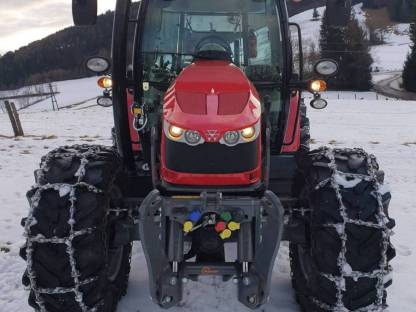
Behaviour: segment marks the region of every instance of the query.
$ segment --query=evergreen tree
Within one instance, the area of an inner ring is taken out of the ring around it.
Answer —
[[[414,0],[391,0],[388,7],[391,19],[396,22],[400,22],[405,23],[410,22],[411,16],[410,11],[411,13],[412,1]]]
[[[380,8],[385,7],[394,0],[363,0],[363,8],[376,9]]]
[[[339,65],[339,73],[335,77],[328,79],[329,87],[333,89],[344,90],[368,90],[372,87],[371,76],[371,67],[373,60],[369,52],[369,48],[365,33],[361,28],[354,16],[350,16],[350,20],[345,27],[333,26],[328,22],[327,12],[325,12],[322,20],[320,44],[321,54],[321,58],[328,58],[336,60]]]
[[[406,60],[402,76],[403,80],[403,85],[406,90],[416,92],[416,0],[413,0],[413,6],[412,11],[413,15],[412,22],[410,26],[410,38],[412,42],[411,51]]]
[[[0,57],[0,90],[8,90],[18,88],[26,85],[37,84],[46,82],[73,79],[84,77],[91,75],[86,69],[84,64],[86,59],[93,55],[100,55],[109,57],[111,52],[111,45],[112,29],[114,16],[113,12],[109,11],[97,17],[97,25],[86,27],[69,27],[38,41],[32,43],[13,52],[8,52]],[[134,3],[132,14],[138,9],[138,3]],[[129,36],[133,35],[132,27]]]
[[[320,15],[316,7],[315,7],[313,11],[313,20],[318,20],[320,16]]]

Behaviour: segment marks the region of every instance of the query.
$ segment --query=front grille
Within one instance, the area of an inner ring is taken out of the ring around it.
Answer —
[[[257,155],[259,140],[248,143],[239,144],[235,146],[231,147],[218,143],[206,143],[195,146],[190,146],[184,143],[179,143],[166,139],[165,159],[167,168],[174,171],[186,173],[192,173],[221,174],[240,173],[250,171],[256,169],[258,165],[258,155]]]

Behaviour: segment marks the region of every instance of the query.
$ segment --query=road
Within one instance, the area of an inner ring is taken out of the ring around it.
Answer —
[[[375,91],[386,96],[405,100],[409,100],[416,101],[416,93],[410,92],[405,91],[398,88],[399,82],[401,78],[402,72],[391,72],[391,76],[376,82],[374,86]]]

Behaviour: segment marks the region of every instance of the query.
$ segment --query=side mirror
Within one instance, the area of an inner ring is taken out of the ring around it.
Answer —
[[[335,76],[338,72],[339,67],[338,64],[335,60],[329,59],[321,59],[314,65],[314,69],[315,73],[326,78]]]
[[[97,19],[97,0],[72,0],[72,8],[74,24],[77,26],[86,26],[95,24]]]
[[[98,56],[93,56],[95,57],[91,57],[86,61],[85,65],[88,70],[97,74],[103,74],[107,72],[111,68],[111,64],[109,60],[107,58]]]

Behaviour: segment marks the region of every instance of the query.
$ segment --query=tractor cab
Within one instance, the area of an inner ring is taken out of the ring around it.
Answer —
[[[177,192],[194,190],[197,194],[207,188],[229,188],[243,191],[265,191],[270,183],[269,167],[290,163],[282,154],[294,154],[301,148],[300,131],[300,90],[309,90],[315,94],[314,103],[323,108],[327,102],[321,99],[319,93],[325,89],[324,81],[302,82],[302,62],[294,65],[293,54],[297,52],[302,60],[302,50],[299,27],[288,23],[286,1],[258,0],[204,1],[200,0],[142,0],[136,20],[131,18],[132,5],[129,1],[117,3],[113,42],[111,89],[105,87],[104,96],[99,98],[98,104],[106,106],[114,104],[115,126],[114,136],[120,153],[132,171],[141,171],[140,176],[152,177],[147,190],[154,188]],[[74,1],[74,19],[79,24],[91,24],[93,18],[81,2]],[[338,66],[329,60],[322,60],[320,75],[332,75]],[[290,28],[295,26],[299,51],[292,51]],[[95,72],[106,73],[93,67],[96,62],[100,62],[99,58],[93,58],[89,68]],[[131,47],[133,52],[126,53],[126,49]],[[126,54],[131,55],[131,60],[127,59]],[[130,37],[133,28],[134,38]]]
[[[271,0],[260,1],[246,0],[223,1],[217,0],[210,2],[200,0],[194,1],[179,0],[175,1],[156,0],[148,2],[143,24],[143,31],[136,56],[139,79],[142,83],[139,102],[149,111],[159,114],[163,110],[161,129],[161,146],[160,178],[163,185],[231,186],[260,184],[262,176],[262,123],[267,118],[271,127],[272,146],[276,147],[283,102],[281,89],[284,58],[280,19],[275,1]]]

